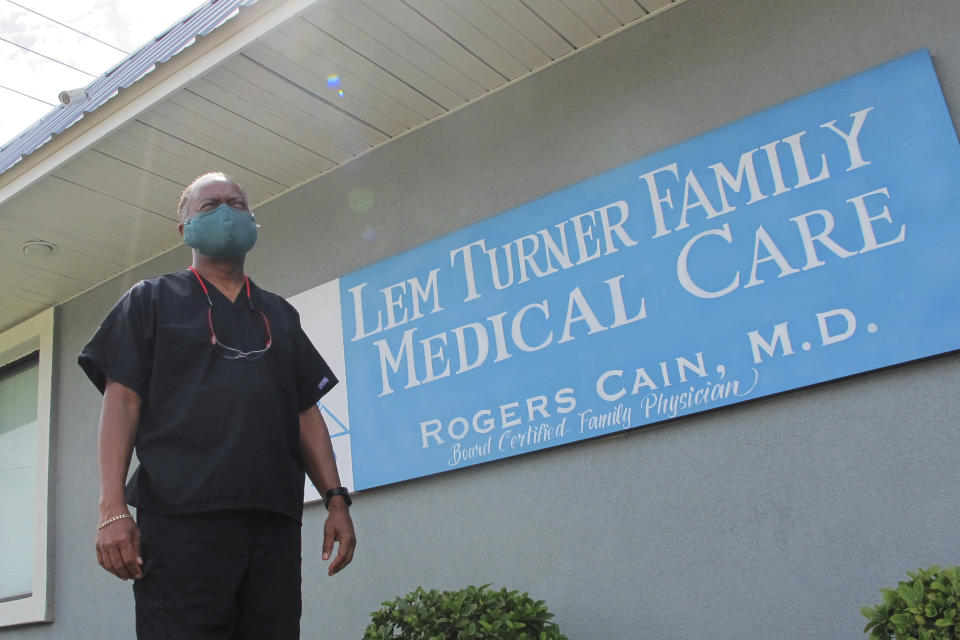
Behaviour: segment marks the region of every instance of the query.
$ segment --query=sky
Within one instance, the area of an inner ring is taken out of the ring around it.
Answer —
[[[190,13],[207,0],[0,0],[0,148],[58,105],[60,91],[84,87],[148,41]]]

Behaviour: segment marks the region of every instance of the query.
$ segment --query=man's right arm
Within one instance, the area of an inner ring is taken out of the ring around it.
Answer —
[[[141,408],[141,399],[138,393],[123,384],[107,379],[105,387],[99,428],[98,451],[100,474],[99,522],[103,522],[118,515],[129,514],[125,496],[125,482],[131,459]],[[132,518],[124,518],[113,521],[97,531],[96,546],[98,561],[103,568],[122,579],[142,577],[138,527]]]

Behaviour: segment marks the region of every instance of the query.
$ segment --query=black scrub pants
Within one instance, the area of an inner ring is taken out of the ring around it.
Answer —
[[[138,516],[141,538],[141,555],[144,561],[142,578],[134,582],[137,638],[141,640],[290,640],[299,638],[299,623],[301,612],[301,528],[299,523],[283,515],[262,511],[221,511],[187,516],[166,516],[141,512]]]

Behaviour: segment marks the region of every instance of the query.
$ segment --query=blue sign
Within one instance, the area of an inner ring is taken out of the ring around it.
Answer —
[[[950,284],[960,275],[960,215],[954,190],[960,176],[960,149],[928,52],[920,51],[552,194],[346,276],[339,281],[354,487],[364,489],[587,439],[957,349],[957,297]]]

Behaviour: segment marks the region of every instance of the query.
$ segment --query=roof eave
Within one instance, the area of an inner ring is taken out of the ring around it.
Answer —
[[[262,0],[251,6],[245,7],[233,18],[166,61],[158,64],[156,68],[103,104],[26,156],[0,176],[0,203],[5,202],[75,157],[146,110],[163,100],[196,78],[237,53],[252,42],[313,4],[317,0]]]

